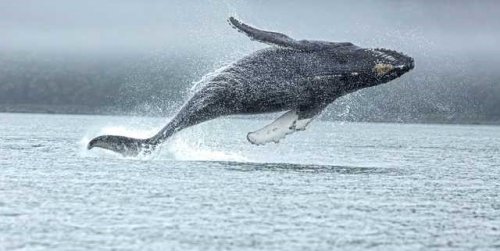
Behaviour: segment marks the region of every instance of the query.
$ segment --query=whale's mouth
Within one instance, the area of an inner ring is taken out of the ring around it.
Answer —
[[[377,63],[387,64],[391,64],[396,67],[396,66],[403,65],[407,66],[409,69],[413,69],[414,65],[414,59],[411,57],[401,52],[400,52],[393,50],[382,48],[378,48],[374,49],[368,49],[368,50],[375,58]]]
[[[372,71],[375,74],[377,78],[394,77],[398,77],[413,69],[414,67],[414,59],[405,55],[401,54],[397,60],[392,63],[388,62],[378,62],[373,66]],[[395,58],[398,55],[394,55]]]

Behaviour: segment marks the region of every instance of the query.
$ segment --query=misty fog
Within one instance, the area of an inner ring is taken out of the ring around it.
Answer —
[[[163,115],[171,113],[184,100],[191,85],[205,74],[267,45],[250,40],[230,27],[226,20],[231,15],[257,27],[284,33],[295,38],[336,41],[348,41],[363,47],[382,47],[401,51],[415,58],[415,69],[410,73],[386,85],[361,91],[342,98],[331,105],[323,117],[327,119],[381,121],[495,123],[500,121],[500,73],[497,69],[500,62],[500,21],[498,15],[500,2],[496,1],[306,1],[171,1],[129,1],[5,0],[0,2],[0,111],[29,112],[111,113],[146,115]]]

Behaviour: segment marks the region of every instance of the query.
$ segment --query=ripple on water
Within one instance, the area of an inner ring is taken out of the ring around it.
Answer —
[[[315,121],[308,130],[290,136],[278,144],[254,146],[246,142],[245,133],[261,127],[268,121],[230,119],[218,120],[184,131],[171,139],[155,155],[137,158],[126,158],[103,151],[86,151],[86,145],[93,136],[110,133],[141,137],[149,136],[165,123],[165,119],[87,116],[23,115],[9,115],[9,124],[0,123],[0,218],[0,249],[39,249],[62,250],[77,249],[210,249],[302,250],[361,249],[493,249],[498,248],[500,217],[500,188],[498,181],[500,174],[500,131],[497,127],[347,123],[343,124]]]

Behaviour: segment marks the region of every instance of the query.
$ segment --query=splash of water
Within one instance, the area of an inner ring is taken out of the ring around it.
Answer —
[[[167,150],[176,160],[189,161],[229,161],[244,162],[248,162],[249,160],[239,152],[231,152],[231,151],[215,149],[204,144],[204,140],[193,140],[193,136],[197,135],[190,135],[186,137],[187,136],[174,137],[166,146]]]
[[[120,135],[137,138],[146,138],[155,134],[159,129],[154,127],[148,129],[138,128],[133,128],[122,126],[106,126],[93,133],[89,133],[80,139],[78,143],[82,155],[90,157],[117,158],[145,160],[151,160],[149,159],[160,160],[199,161],[229,161],[246,162],[250,160],[242,155],[240,151],[231,151],[223,148],[223,145],[208,145],[208,138],[214,135],[207,135],[207,131],[214,131],[201,128],[188,128],[168,139],[164,144],[159,146],[156,151],[150,154],[141,154],[135,157],[124,157],[117,153],[103,149],[95,148],[90,151],[86,148],[89,141],[94,137],[98,135]]]
[[[203,86],[208,83],[212,79],[216,76],[218,75],[230,66],[231,65],[227,64],[213,71],[206,74],[198,81],[193,82],[193,84],[189,91],[190,95],[192,95],[197,92],[200,91]]]

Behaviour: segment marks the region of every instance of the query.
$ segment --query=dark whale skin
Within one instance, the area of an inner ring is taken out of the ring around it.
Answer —
[[[134,156],[143,153],[149,153],[176,132],[193,125],[222,116],[237,114],[253,114],[295,110],[299,119],[312,119],[337,98],[358,90],[386,83],[401,76],[415,67],[413,58],[392,50],[384,49],[370,49],[362,48],[348,42],[339,43],[322,41],[295,40],[283,34],[260,30],[244,24],[231,17],[228,21],[239,31],[247,35],[254,40],[272,45],[272,46],[255,52],[245,57],[202,80],[194,93],[169,123],[153,137],[144,139],[136,139],[123,136],[105,135],[94,138],[88,143],[88,149],[98,147],[114,151],[126,156]]]

